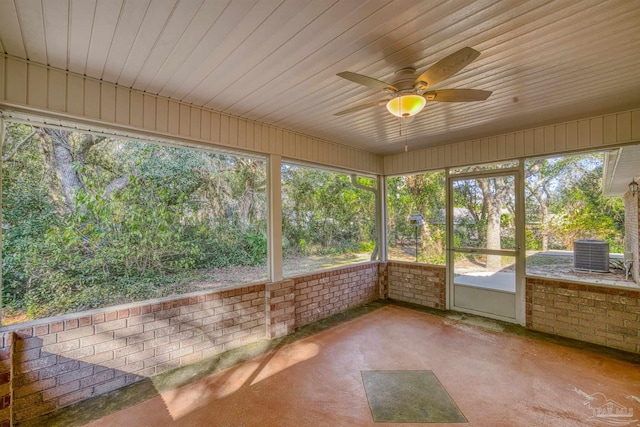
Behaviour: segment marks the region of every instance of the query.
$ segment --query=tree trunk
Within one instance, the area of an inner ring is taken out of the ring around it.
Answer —
[[[46,128],[41,128],[36,132],[41,141],[50,170],[54,172],[58,186],[58,190],[61,194],[64,202],[64,208],[70,213],[75,213],[76,209],[75,197],[79,191],[83,189],[84,185],[79,172],[84,167],[91,148],[107,138],[88,134],[84,134],[79,142],[75,151],[70,141],[72,133],[66,130]],[[104,197],[109,198],[115,193],[126,187],[129,182],[129,174],[114,179],[114,180],[105,187]],[[57,200],[56,194],[52,194],[54,200]],[[80,207],[81,213],[86,207]]]
[[[357,180],[357,176],[354,174],[350,176],[351,180],[351,184],[355,187],[364,190],[372,192],[374,196],[374,203],[377,207],[378,196],[377,189],[360,184]],[[378,237],[379,230],[376,230],[376,235],[374,239],[374,247],[370,256],[370,260],[373,261],[378,259],[379,246]]]
[[[549,229],[548,225],[549,218],[548,197],[545,197],[546,187],[550,179],[553,175],[544,176],[541,171],[545,166],[545,160],[539,159],[528,168],[527,173],[527,178],[540,175],[539,181],[528,187],[531,193],[538,203],[540,207],[541,233],[541,248],[544,252],[548,250],[549,240]]]
[[[499,197],[492,197],[489,202],[488,210],[486,238],[487,242],[487,249],[501,249],[501,231],[500,222],[501,218],[502,202]],[[490,271],[499,271],[501,268],[501,257],[498,255],[487,255],[486,269]]]
[[[542,251],[547,251],[549,246],[549,225],[548,227],[549,216],[548,207],[546,201],[540,203],[541,205],[541,211],[542,233]]]
[[[38,134],[41,140],[46,144],[46,136],[51,142],[51,154],[50,159],[52,164],[50,165],[55,172],[56,177],[59,184],[59,189],[62,194],[66,210],[71,213],[75,213],[75,194],[84,187],[77,172],[74,167],[74,159],[72,149],[69,141],[70,131],[55,129],[41,128]]]
[[[483,205],[486,209],[487,213],[486,248],[498,250],[501,249],[501,215],[503,207],[508,200],[511,189],[510,183],[500,176],[495,178],[478,179],[478,183],[481,188],[483,195]],[[501,268],[501,256],[497,255],[487,255],[486,269],[490,271],[499,271]],[[493,187],[490,181],[493,181]]]

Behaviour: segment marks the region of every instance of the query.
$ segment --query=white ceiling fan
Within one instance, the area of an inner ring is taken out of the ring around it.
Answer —
[[[362,85],[381,90],[386,93],[387,98],[373,102],[352,107],[334,114],[340,116],[352,113],[380,105],[386,105],[389,112],[398,118],[407,118],[417,115],[425,106],[427,101],[446,102],[462,102],[481,101],[485,100],[491,95],[491,91],[471,89],[451,89],[429,90],[428,89],[460,71],[478,57],[481,53],[469,47],[466,47],[442,59],[418,76],[415,68],[410,67],[404,68],[396,72],[396,79],[390,84],[371,77],[347,71],[336,74],[340,77]]]

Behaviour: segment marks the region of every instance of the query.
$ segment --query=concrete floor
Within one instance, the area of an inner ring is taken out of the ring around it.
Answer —
[[[477,320],[480,325],[427,313],[396,305],[386,305],[320,332],[280,346],[260,356],[177,388],[161,391],[150,399],[110,414],[86,425],[93,427],[115,426],[381,426],[394,424],[374,423],[363,385],[361,370],[432,370],[472,426],[571,426],[606,425],[610,420],[630,422],[622,425],[640,426],[640,365],[636,356],[617,358],[571,341],[569,347],[547,339],[501,331],[500,322]],[[608,412],[617,412],[617,417],[607,416]],[[402,424],[407,427],[427,424]],[[632,409],[635,416],[625,417]]]
[[[456,275],[454,280],[455,284],[465,285],[488,289],[498,290],[510,292],[516,292],[515,285],[516,283],[515,272],[470,272]]]

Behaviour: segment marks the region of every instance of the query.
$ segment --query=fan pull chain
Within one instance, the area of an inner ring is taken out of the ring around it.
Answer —
[[[405,127],[404,130],[405,144],[404,149],[405,153],[408,152],[408,137],[406,127],[406,119],[404,118],[398,118],[399,123],[400,127],[400,136],[402,139],[403,133],[403,123]]]
[[[404,116],[402,113],[402,102],[400,102],[400,113],[402,117],[398,118],[400,122],[401,135],[402,137],[402,128],[404,123],[404,131],[405,143],[404,150],[406,154],[408,151],[408,138],[407,131],[406,126],[407,128],[409,118]]]

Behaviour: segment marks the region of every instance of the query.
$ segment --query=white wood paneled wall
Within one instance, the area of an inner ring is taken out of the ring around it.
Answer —
[[[529,157],[539,157],[562,153],[611,147],[640,141],[640,109],[628,111],[546,126],[490,137],[416,150],[384,157],[384,175],[394,175],[453,167],[487,163]]]
[[[286,158],[368,173],[393,175],[514,159],[601,148],[640,141],[640,109],[540,127],[496,136],[426,148],[384,157],[335,143],[171,100],[0,54],[0,107],[21,108],[45,115],[54,115],[93,123],[105,127],[111,126],[147,135],[191,141],[229,149],[236,149],[262,154],[275,154]]]
[[[173,137],[183,140],[191,140],[216,146],[263,154],[275,154],[286,158],[368,173],[382,174],[382,157],[375,154],[270,126],[164,98],[33,63],[5,55],[0,55],[0,107],[27,109],[43,115],[51,114],[93,123],[104,127],[113,126],[138,132],[145,135],[157,135],[162,138]]]

